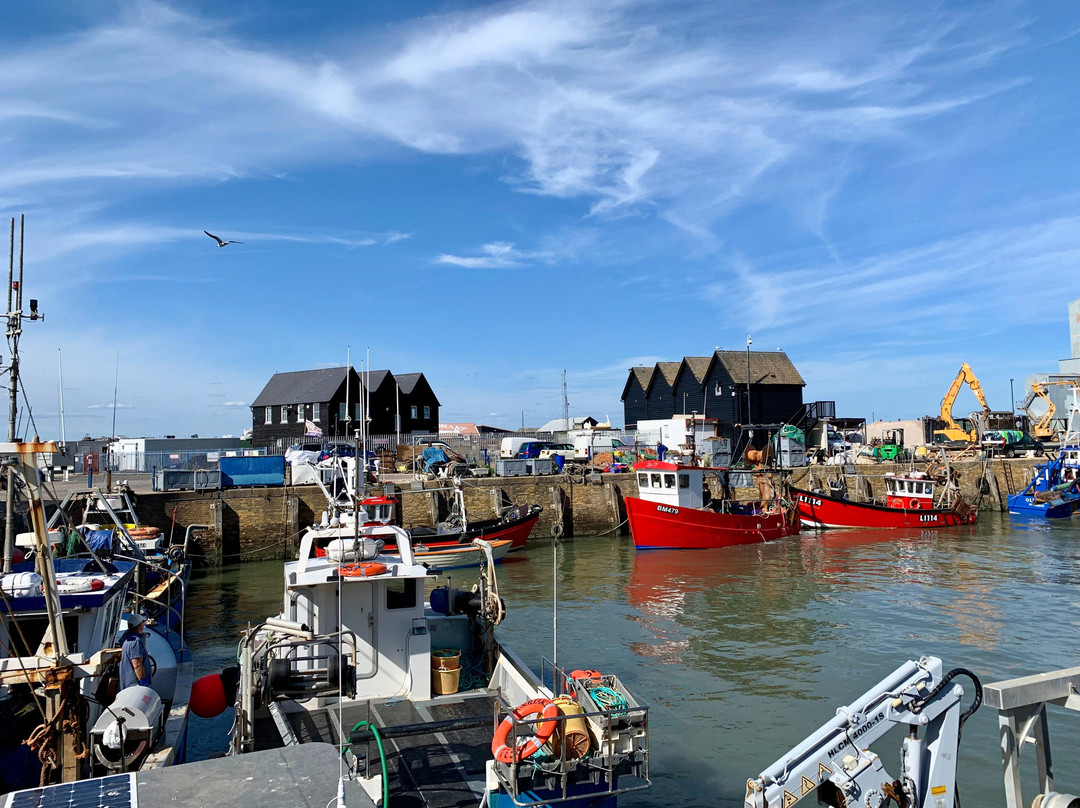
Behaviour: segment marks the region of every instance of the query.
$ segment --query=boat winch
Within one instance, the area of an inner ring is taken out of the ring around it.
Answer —
[[[267,702],[281,698],[304,699],[319,696],[344,694],[348,699],[356,695],[356,674],[355,667],[344,662],[337,653],[329,653],[268,660],[263,674],[264,691]],[[314,665],[325,663],[323,667],[298,668],[296,662],[306,662]]]

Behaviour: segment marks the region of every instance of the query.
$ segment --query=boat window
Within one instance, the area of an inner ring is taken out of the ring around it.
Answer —
[[[387,597],[386,606],[388,610],[415,608],[417,603],[417,592],[416,579],[409,578],[407,579],[391,579],[387,581],[386,586]]]
[[[651,487],[657,488],[661,488],[661,475],[657,473],[653,473],[651,476]]]
[[[664,487],[669,489],[674,488],[676,484],[675,479],[675,474],[664,474]]]
[[[648,474],[644,473],[638,473],[638,484],[639,488],[649,488]]]
[[[682,489],[689,488],[689,474],[679,474],[679,488]]]
[[[15,656],[31,656],[36,653],[39,645],[49,629],[47,616],[31,617],[19,616],[19,629],[12,632],[12,625],[5,619],[2,627],[8,634],[11,650],[15,652]],[[63,617],[63,624],[69,648],[72,652],[78,652],[79,628],[79,619],[77,614],[68,614]]]

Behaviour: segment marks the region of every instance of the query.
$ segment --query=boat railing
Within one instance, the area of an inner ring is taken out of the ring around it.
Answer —
[[[282,699],[306,699],[318,696],[354,696],[357,679],[374,677],[378,671],[378,657],[373,658],[373,670],[358,676],[355,671],[359,642],[356,633],[346,628],[330,634],[316,634],[304,625],[279,618],[270,618],[258,625],[247,629],[238,643],[238,658],[241,674],[235,702],[236,716],[232,748],[237,754],[255,750],[255,710]],[[346,645],[350,650],[354,667],[350,670],[344,665]],[[318,653],[320,645],[336,650],[336,656]],[[327,665],[321,669],[313,664],[326,659]],[[310,663],[303,668],[297,663]]]
[[[1033,748],[1042,805],[1072,805],[1077,796],[1055,794],[1047,705],[1056,705],[1075,712],[1080,711],[1080,666],[984,685],[985,703],[997,710],[1007,808],[1023,808],[1030,804],[1040,804],[1040,799],[1025,801],[1022,794],[1020,757],[1022,750]]]
[[[551,720],[540,715],[518,718],[500,687],[494,701],[494,718],[496,726],[505,719],[511,721],[506,745],[515,749],[535,734],[537,725],[553,721],[557,724],[552,736],[558,738],[556,759],[536,762],[530,759],[508,763],[495,762],[494,771],[515,805],[525,807],[560,803],[580,798],[581,794],[570,790],[578,781],[591,781],[596,787],[589,798],[613,797],[650,788],[648,729],[649,703],[623,685],[616,675],[597,675],[588,684],[541,658],[541,682],[552,681],[552,693],[559,692],[575,701],[582,713],[560,713]],[[577,758],[568,754],[573,747],[569,740],[572,722],[586,722],[590,745],[597,747]],[[591,692],[598,688],[610,694],[611,701],[602,705]],[[543,797],[535,796],[539,782],[545,783]]]
[[[139,608],[135,611],[141,611],[144,602],[153,604],[176,619],[177,631],[179,638],[179,647],[182,653],[186,648],[184,612],[176,607],[173,602],[167,602],[135,592],[130,593]],[[187,583],[181,571],[175,571],[165,567],[155,567],[168,577],[167,588],[171,588],[173,582],[178,582],[181,590],[179,604],[186,604],[187,596],[186,589]],[[172,633],[172,622],[168,620],[164,622],[156,618],[158,625],[163,625],[166,635]],[[152,567],[156,566],[145,562],[134,561]]]
[[[189,551],[191,535],[196,529],[208,530],[212,530],[214,526],[207,524],[189,524],[185,531],[182,547],[183,557],[187,560]],[[170,544],[168,550],[171,552],[176,545]]]

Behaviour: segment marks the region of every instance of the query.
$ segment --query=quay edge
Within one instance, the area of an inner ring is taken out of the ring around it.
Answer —
[[[197,551],[209,565],[293,557],[298,549],[300,530],[320,518],[327,504],[317,485],[275,487],[138,493],[138,511],[142,522],[173,532],[173,541],[181,542],[188,525],[211,525],[212,529],[195,538]],[[631,473],[598,475],[597,481],[575,482],[564,475],[498,478],[467,478],[464,482],[466,510],[472,520],[495,517],[498,506],[534,503],[544,507],[531,541],[543,541],[555,536],[628,535],[623,497],[637,495],[636,477]],[[404,524],[432,526],[448,513],[451,490],[445,481],[396,482]],[[994,461],[991,467],[1003,497],[1024,486],[1039,457]],[[974,500],[984,464],[980,461],[954,463],[964,496]],[[796,469],[790,478],[794,485],[804,485],[811,470],[819,481],[840,473],[840,466],[816,466]],[[907,467],[895,464],[855,465],[856,472],[869,477],[876,493],[874,479]],[[984,509],[996,510],[1000,507],[995,493],[984,499]],[[756,493],[751,489],[736,489],[739,499],[753,499]],[[1005,467],[1011,470],[1012,488],[1007,485]]]

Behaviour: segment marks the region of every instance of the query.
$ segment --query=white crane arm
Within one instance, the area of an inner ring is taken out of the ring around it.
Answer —
[[[912,808],[952,805],[955,788],[955,767],[961,717],[958,709],[964,689],[949,682],[956,671],[943,677],[941,659],[925,656],[918,661],[908,661],[850,705],[839,708],[833,718],[754,779],[747,781],[745,808],[789,808],[805,796],[821,788],[826,801],[831,794],[842,794],[848,805],[883,806],[904,792]],[[894,728],[904,726],[910,730],[903,742],[901,780],[890,778],[877,756],[868,747]],[[977,695],[981,691],[976,679]]]

